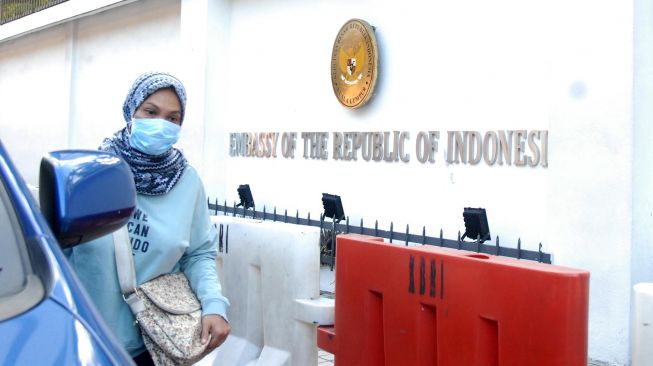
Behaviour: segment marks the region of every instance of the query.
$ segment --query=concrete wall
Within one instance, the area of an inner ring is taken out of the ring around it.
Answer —
[[[180,2],[167,0],[155,1],[137,1],[105,12],[64,23],[0,43],[0,95],[2,106],[0,113],[0,136],[29,183],[37,184],[40,159],[43,154],[51,150],[67,148],[97,148],[104,137],[123,127],[122,104],[133,79],[143,70],[155,69],[176,71],[180,70],[179,22]]]
[[[393,220],[396,227],[444,229],[445,236],[452,238],[463,228],[461,214],[464,206],[486,207],[491,230],[506,245],[514,246],[520,236],[523,245],[535,250],[539,241],[554,255],[554,263],[591,270],[590,331],[589,350],[591,358],[622,364],[628,363],[628,335],[632,217],[633,151],[632,91],[633,9],[628,3],[552,2],[502,1],[488,2],[480,1],[452,2],[337,2],[237,1],[232,4],[230,35],[226,55],[230,64],[227,80],[207,84],[229,89],[222,110],[216,111],[217,130],[212,144],[206,144],[206,158],[223,156],[228,148],[227,132],[376,131],[408,130],[414,138],[419,130],[467,130],[538,129],[549,130],[549,167],[447,165],[440,153],[435,164],[419,164],[413,156],[409,163],[323,161],[306,159],[224,158],[223,169],[205,172],[210,194],[235,199],[238,184],[250,183],[258,207],[278,205],[291,211],[321,213],[320,192],[341,194],[346,212],[356,224],[362,216],[368,222],[377,219],[386,229]],[[331,45],[340,26],[351,17],[363,18],[375,26],[380,50],[379,84],[372,102],[361,110],[352,111],[341,108],[332,92],[329,76]],[[441,136],[440,152],[447,148]],[[649,269],[641,277],[652,277]]]
[[[634,130],[633,173],[633,237],[632,241],[633,251],[631,272],[633,276],[632,283],[645,282],[651,282],[652,277],[653,249],[652,241],[653,235],[653,172],[650,165],[653,160],[653,150],[649,147],[653,139],[653,94],[653,2],[644,0],[636,1],[635,14],[635,23],[634,84]]]
[[[133,78],[144,69],[172,70],[186,83],[189,93],[188,115],[179,145],[202,173],[210,197],[234,202],[238,184],[250,184],[258,209],[275,207],[315,217],[321,213],[321,192],[339,194],[352,222],[379,220],[380,227],[404,228],[407,223],[416,234],[424,224],[431,236],[441,228],[449,239],[463,228],[462,207],[486,207],[492,236],[500,236],[502,245],[515,247],[519,237],[524,248],[535,250],[541,241],[544,251],[554,254],[554,263],[591,271],[589,357],[613,364],[627,364],[631,283],[653,280],[653,274],[645,258],[651,259],[649,174],[650,109],[645,102],[653,90],[650,81],[650,17],[645,15],[651,1],[624,2],[471,0],[460,2],[387,1],[185,0],[142,0],[0,43],[0,135],[28,182],[36,182],[39,157],[49,150],[72,147],[95,148],[101,139],[124,125],[120,107]],[[409,131],[411,148],[419,131],[440,130],[441,136],[435,163],[419,164],[413,149],[409,163],[304,159],[301,138],[295,159],[229,157],[230,132],[294,132]],[[357,16],[376,26],[380,67],[378,86],[371,102],[360,110],[344,110],[333,95],[329,74],[332,44],[342,23]],[[530,167],[446,164],[446,130],[484,132],[510,129],[549,130],[548,167]]]

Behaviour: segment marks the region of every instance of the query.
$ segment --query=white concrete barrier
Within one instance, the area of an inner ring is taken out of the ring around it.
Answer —
[[[200,365],[238,366],[245,365],[265,365],[304,366],[317,365],[316,325],[334,323],[334,300],[320,298],[319,228],[274,222],[222,216],[213,216],[212,221],[218,228],[222,227],[221,250],[218,255],[217,265],[224,293],[232,303],[228,315],[233,330],[226,342],[213,353],[201,361]]]
[[[632,326],[631,349],[632,366],[648,366],[653,365],[653,283],[639,283],[634,285]]]

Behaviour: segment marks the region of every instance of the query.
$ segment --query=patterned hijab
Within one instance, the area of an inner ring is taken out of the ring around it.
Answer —
[[[166,194],[174,187],[181,177],[188,163],[181,151],[173,147],[163,154],[154,156],[142,152],[131,147],[129,141],[130,133],[126,127],[116,132],[113,136],[105,139],[98,149],[115,153],[125,160],[130,167],[134,176],[137,193],[152,196]],[[172,75],[165,73],[149,72],[138,77],[128,93],[123,106],[123,113],[125,121],[129,124],[139,106],[151,95],[158,90],[164,88],[172,88],[178,97],[181,105],[181,118],[182,122],[185,115],[186,93],[182,83]]]

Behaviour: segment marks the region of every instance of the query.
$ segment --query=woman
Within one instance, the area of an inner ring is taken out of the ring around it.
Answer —
[[[114,152],[128,163],[134,175],[137,194],[137,207],[127,226],[130,238],[138,283],[142,283],[163,274],[181,271],[185,273],[202,306],[202,343],[209,342],[208,352],[220,345],[231,331],[225,317],[229,302],[222,294],[215,266],[216,248],[216,232],[209,219],[205,193],[198,173],[188,163],[181,152],[172,146],[177,142],[185,114],[186,94],[182,83],[173,76],[165,73],[146,73],[137,78],[127,96],[123,106],[126,127],[103,141],[100,150]],[[113,243],[110,235],[68,250],[69,259],[101,313],[138,365],[152,363],[131,312],[122,297],[116,272]]]

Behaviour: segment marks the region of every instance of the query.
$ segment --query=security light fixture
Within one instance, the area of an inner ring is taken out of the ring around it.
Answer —
[[[345,219],[344,211],[340,196],[326,193],[322,193],[322,201],[324,209],[324,216],[332,218],[335,222],[339,222],[340,220]]]
[[[239,185],[238,189],[237,189],[240,200],[240,203],[236,206],[238,207],[243,206],[245,210],[246,209],[250,208],[255,207],[255,205],[252,194],[250,188],[248,184],[243,184],[245,185]]]
[[[474,240],[478,239],[481,244],[486,240],[491,240],[491,239],[485,208],[475,208],[465,207],[464,210],[463,215],[465,227],[465,232],[461,238],[462,241],[466,237]]]

